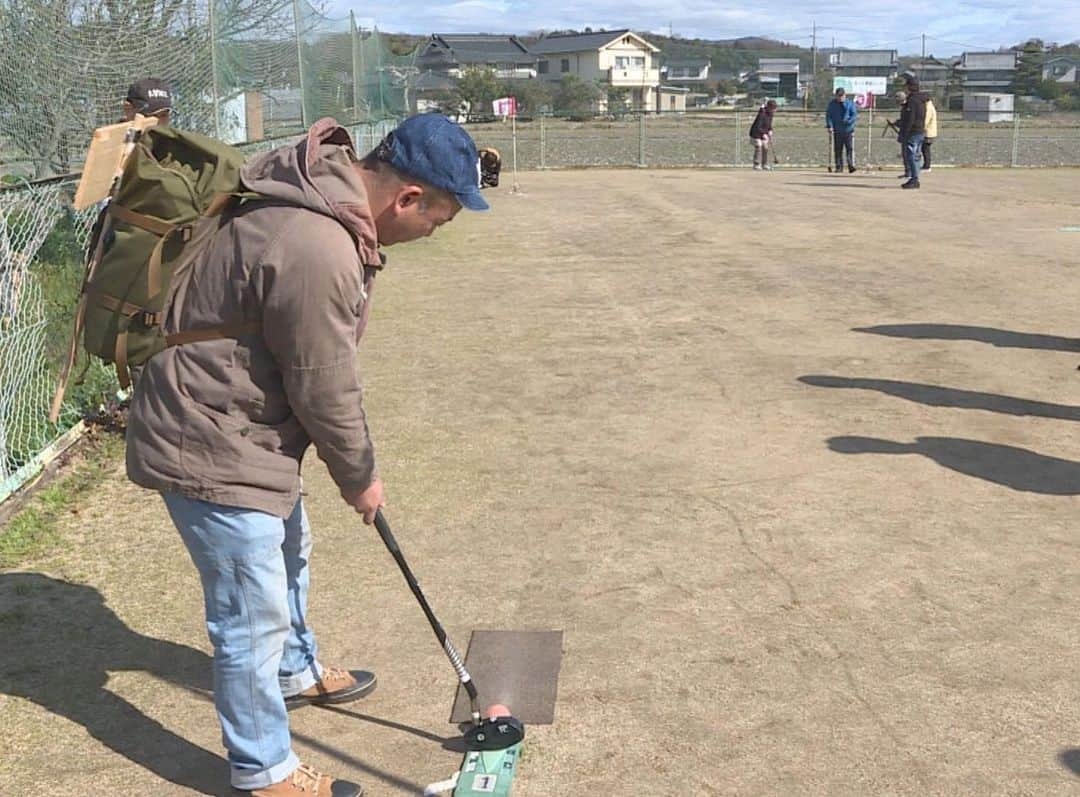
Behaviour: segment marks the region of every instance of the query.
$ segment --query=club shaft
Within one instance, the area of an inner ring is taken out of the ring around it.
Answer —
[[[388,550],[396,562],[410,589],[416,598],[468,695],[475,711],[477,691],[458,651],[451,641],[431,608],[403,554],[380,508],[376,513],[374,523],[377,530]]]

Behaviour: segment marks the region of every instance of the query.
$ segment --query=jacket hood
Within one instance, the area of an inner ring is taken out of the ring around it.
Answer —
[[[357,157],[353,143],[346,129],[331,118],[324,118],[315,123],[304,138],[295,144],[281,147],[259,155],[243,167],[240,178],[244,188],[270,199],[278,199],[334,218],[349,230],[356,242],[359,255],[365,264],[380,265],[375,223],[371,215],[365,188],[356,168]]]

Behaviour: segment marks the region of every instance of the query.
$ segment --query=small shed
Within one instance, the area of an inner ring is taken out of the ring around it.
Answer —
[[[963,117],[965,121],[970,121],[988,123],[1011,122],[1014,118],[1014,94],[986,93],[965,93],[963,97]]]
[[[686,111],[688,95],[690,94],[689,88],[680,86],[666,85],[661,85],[658,90],[657,99],[659,106],[656,110],[660,113],[681,113]]]

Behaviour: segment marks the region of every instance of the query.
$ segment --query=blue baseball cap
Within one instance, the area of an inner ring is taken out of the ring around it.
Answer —
[[[452,194],[464,208],[476,211],[486,211],[490,207],[480,193],[480,162],[477,148],[468,133],[459,125],[442,114],[431,113],[409,117],[387,136],[380,147],[379,157],[401,172]]]

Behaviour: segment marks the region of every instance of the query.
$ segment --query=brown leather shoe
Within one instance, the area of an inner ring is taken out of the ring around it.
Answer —
[[[363,790],[361,786],[347,781],[337,780],[317,772],[309,766],[301,765],[283,781],[264,788],[248,791],[233,790],[236,795],[249,795],[253,797],[361,797]]]
[[[376,688],[377,680],[373,673],[361,670],[349,670],[329,667],[324,668],[320,680],[308,689],[296,695],[285,697],[286,709],[291,710],[307,705],[329,705],[351,702],[367,696]]]

